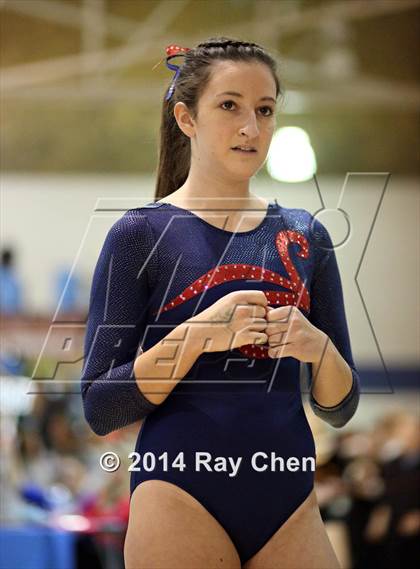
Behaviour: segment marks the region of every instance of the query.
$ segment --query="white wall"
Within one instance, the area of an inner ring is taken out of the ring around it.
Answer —
[[[59,264],[74,265],[77,272],[83,278],[86,298],[89,292],[91,275],[107,230],[124,212],[92,214],[99,199],[101,207],[131,208],[153,201],[154,179],[134,176],[88,175],[69,176],[29,174],[25,175],[3,174],[1,181],[2,224],[1,229],[2,245],[16,246],[19,272],[25,285],[26,305],[30,311],[54,313],[56,307],[52,301],[52,275]],[[419,265],[420,251],[419,228],[419,180],[392,176],[388,184],[357,279],[386,365],[412,365],[419,360]],[[348,320],[354,355],[359,363],[381,365],[376,345],[354,279],[359,262],[374,220],[375,213],[386,179],[386,174],[352,174],[349,179],[318,176],[319,187],[326,207],[336,209],[340,193],[344,190],[340,206],[348,213],[351,221],[351,233],[345,244],[336,250],[343,282]],[[257,176],[251,182],[252,191],[268,199],[276,197],[280,204],[287,207],[303,207],[313,213],[322,207],[320,196],[313,181],[297,184],[261,183]],[[336,212],[323,213],[319,218],[327,227],[336,244],[344,238],[347,230],[344,218]]]

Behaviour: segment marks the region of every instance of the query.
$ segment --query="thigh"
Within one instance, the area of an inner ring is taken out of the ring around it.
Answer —
[[[243,565],[243,569],[296,569],[304,567],[308,569],[340,569],[339,563],[330,542],[321,517],[314,489],[306,499],[291,516],[276,532],[264,546],[249,560]]]
[[[241,565],[238,554],[229,536],[221,525],[198,500],[178,486],[169,482],[160,480],[149,480],[141,483],[134,490],[131,498],[129,520],[124,546],[125,569],[211,569],[215,568],[240,569]]]

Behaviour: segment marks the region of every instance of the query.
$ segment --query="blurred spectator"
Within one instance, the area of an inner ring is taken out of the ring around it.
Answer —
[[[78,438],[73,424],[72,417],[69,411],[67,402],[64,398],[56,400],[47,400],[40,422],[40,428],[44,443],[47,448],[61,455],[79,455],[81,442]]]
[[[71,268],[63,267],[56,272],[55,285],[55,299],[56,303],[54,309],[58,306],[60,314],[65,313],[77,312],[80,308],[81,304],[81,294],[79,278],[75,274],[71,274]]]
[[[25,361],[23,357],[15,344],[11,342],[7,342],[3,337],[2,339],[0,353],[0,374],[5,375],[11,376],[24,375],[25,371]]]
[[[22,415],[18,417],[17,426],[13,477],[16,484],[20,484],[25,481],[30,481],[42,487],[47,488],[55,481],[59,461],[59,457],[53,452],[45,448],[43,441],[40,435],[40,425],[37,419],[30,415]]]
[[[19,280],[19,278],[14,268],[14,253],[12,248],[4,248],[1,253],[0,278],[0,313],[10,315],[21,313],[23,309],[22,302],[22,286]]]
[[[377,508],[373,511],[366,530],[366,539],[370,542],[381,546],[381,559],[386,559],[387,567],[403,567],[407,569],[417,567],[420,559],[420,434],[418,418],[402,412],[398,412],[389,417],[388,422],[390,437],[383,446],[382,451],[379,455],[382,460],[382,473],[385,486],[383,494]],[[383,563],[379,567],[386,567]]]

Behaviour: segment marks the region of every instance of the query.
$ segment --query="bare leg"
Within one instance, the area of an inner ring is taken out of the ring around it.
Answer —
[[[338,521],[330,521],[325,523],[325,529],[338,559],[340,566],[344,569],[351,569],[351,557],[350,552],[351,552],[347,527],[343,521],[336,520]]]
[[[150,480],[142,483],[135,489],[131,498],[129,522],[124,547],[125,569],[241,569],[239,556],[230,538],[224,529],[199,501],[179,487],[169,482],[158,480]]]
[[[302,569],[340,569],[339,563],[330,542],[321,518],[314,489],[308,497],[263,547],[249,560],[243,565],[243,569]]]

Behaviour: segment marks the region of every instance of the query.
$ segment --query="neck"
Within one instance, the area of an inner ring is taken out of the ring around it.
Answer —
[[[207,173],[197,169],[192,162],[187,179],[183,185],[176,192],[183,200],[191,202],[191,206],[204,207],[224,208],[229,207],[245,207],[256,197],[250,192],[249,185],[249,179],[239,180],[241,181],[223,179],[212,173]]]

